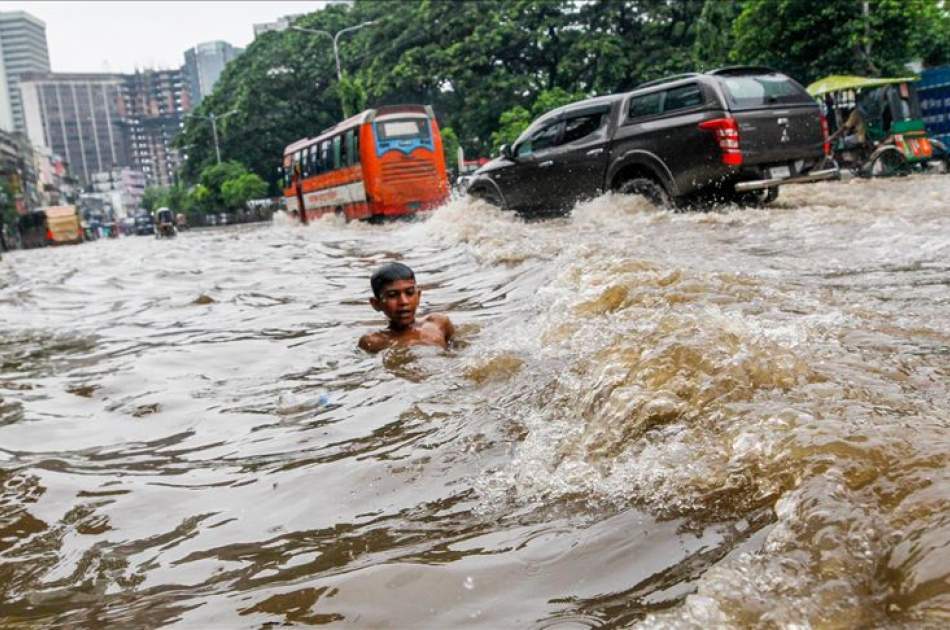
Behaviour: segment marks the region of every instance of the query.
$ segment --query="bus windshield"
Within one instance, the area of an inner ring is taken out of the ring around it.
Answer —
[[[376,123],[376,130],[379,139],[383,141],[395,140],[418,139],[425,141],[429,140],[430,133],[428,119],[422,118],[414,118],[410,119],[404,119],[390,120]]]

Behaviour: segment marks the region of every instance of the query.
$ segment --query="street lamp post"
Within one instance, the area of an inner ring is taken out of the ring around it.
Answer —
[[[341,29],[334,34],[324,30],[313,29],[292,25],[290,28],[297,31],[313,34],[324,35],[332,39],[337,75],[338,83],[341,83],[343,78],[338,45],[339,39],[342,34],[358,30],[367,26],[376,24],[378,20],[371,20],[352,26]],[[346,106],[343,100],[343,94],[340,95],[345,117],[347,115]]]
[[[221,115],[217,115],[213,112],[206,116],[204,115],[192,113],[185,114],[185,116],[203,118],[210,121],[212,129],[213,139],[215,149],[217,164],[221,164],[221,159],[216,121],[221,120],[231,115],[238,113],[238,110],[234,109]]]

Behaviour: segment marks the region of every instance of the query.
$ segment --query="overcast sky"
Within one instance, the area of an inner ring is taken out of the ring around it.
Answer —
[[[272,21],[287,14],[312,12],[326,3],[317,0],[305,1],[274,0],[270,1],[209,1],[29,2],[0,1],[0,11],[23,10],[45,21],[52,71],[57,72],[126,72],[141,68],[174,68],[182,65],[184,51],[203,41],[223,40],[242,48],[253,40],[252,24]]]

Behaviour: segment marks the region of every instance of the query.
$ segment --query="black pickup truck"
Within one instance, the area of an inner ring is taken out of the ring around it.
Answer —
[[[629,93],[597,97],[558,108],[537,119],[512,146],[503,145],[500,156],[476,171],[466,191],[501,207],[530,213],[568,210],[576,201],[610,191],[643,195],[658,205],[668,206],[695,199],[722,199],[751,205],[772,202],[781,185],[837,178],[837,167],[824,167],[829,149],[827,126],[818,106],[801,85],[785,75],[768,68],[738,66],[699,74],[680,75],[644,84]]]

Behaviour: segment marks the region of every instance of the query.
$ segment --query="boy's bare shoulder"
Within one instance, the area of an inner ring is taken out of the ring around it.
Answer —
[[[361,349],[370,352],[377,352],[384,349],[390,345],[392,341],[390,336],[386,332],[380,331],[363,335],[360,339],[358,344]]]
[[[433,313],[426,316],[426,321],[436,324],[442,331],[447,342],[453,335],[456,329],[447,315],[440,313]]]
[[[442,325],[447,324],[451,324],[451,322],[447,315],[440,313],[432,313],[426,316],[426,320]]]

